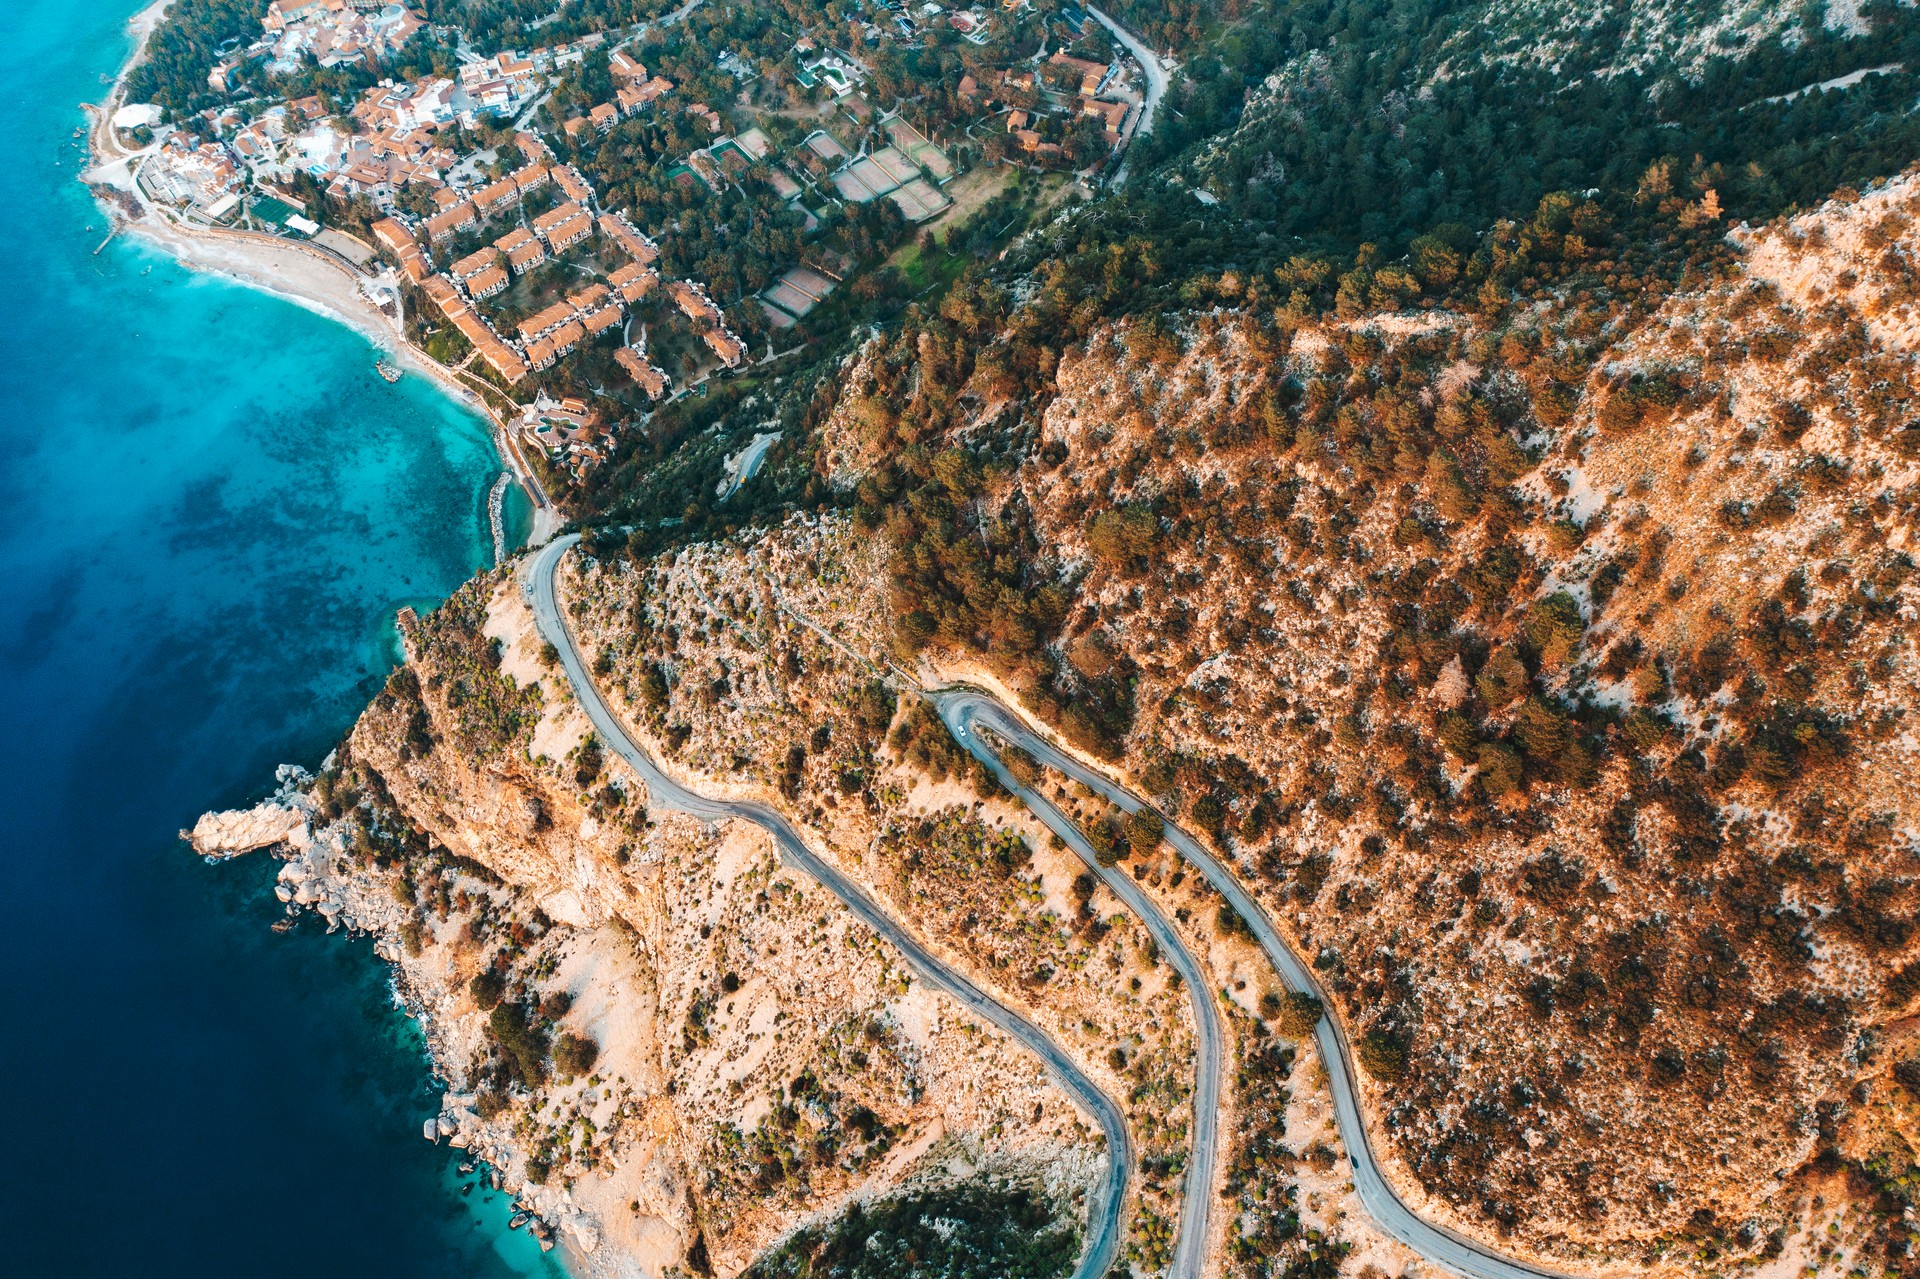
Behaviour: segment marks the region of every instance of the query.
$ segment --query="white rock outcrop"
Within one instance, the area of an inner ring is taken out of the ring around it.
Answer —
[[[307,814],[295,808],[271,800],[248,810],[234,810],[202,814],[191,831],[183,831],[182,835],[200,855],[215,858],[227,858],[264,847],[295,842],[307,829]]]
[[[312,844],[311,823],[315,806],[307,793],[314,776],[296,765],[282,765],[275,771],[279,788],[274,796],[250,809],[203,813],[191,831],[181,830],[180,837],[190,843],[196,852],[208,858],[227,858],[265,847],[288,844],[297,852],[305,852]]]

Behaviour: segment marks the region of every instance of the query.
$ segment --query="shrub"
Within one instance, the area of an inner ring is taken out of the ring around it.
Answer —
[[[863,739],[870,749],[881,741],[893,719],[896,707],[896,700],[893,692],[885,682],[875,679],[862,685],[854,692],[851,709],[855,723]]]
[[[1628,714],[1622,725],[1622,732],[1639,753],[1645,754],[1655,749],[1669,732],[1669,725],[1665,720],[1651,713],[1643,707],[1637,707]]]
[[[1128,817],[1124,827],[1126,841],[1132,854],[1145,856],[1155,851],[1164,837],[1165,825],[1159,814],[1150,809],[1142,808]]]
[[[1490,797],[1497,797],[1515,790],[1523,783],[1524,771],[1519,753],[1512,748],[1500,743],[1485,743],[1480,746],[1477,753],[1478,779],[1483,791]]]
[[[596,736],[589,733],[578,749],[575,761],[575,781],[583,789],[589,788],[599,777],[604,767],[604,754]]]
[[[648,662],[644,669],[641,688],[641,699],[645,707],[651,711],[664,711],[669,701],[669,685],[663,668],[658,663]]]
[[[502,1065],[510,1078],[531,1084],[544,1079],[548,1043],[547,1036],[530,1022],[526,1009],[518,1003],[502,1002],[492,1010],[487,1028],[498,1050]]]
[[[1545,765],[1555,761],[1574,740],[1574,729],[1567,714],[1538,695],[1529,698],[1515,717],[1513,735],[1525,754],[1537,763]]]
[[[1920,1059],[1909,1059],[1897,1063],[1892,1069],[1892,1075],[1897,1084],[1913,1099],[1920,1100]]]
[[[1231,904],[1223,902],[1218,909],[1217,924],[1221,935],[1240,937],[1250,941],[1254,939],[1253,932],[1245,919]]]
[[[1502,648],[1491,655],[1474,682],[1476,688],[1489,707],[1496,709],[1506,706],[1524,693],[1528,685],[1529,677],[1526,668],[1510,648]]]
[[[1131,570],[1149,555],[1159,539],[1159,523],[1151,508],[1143,504],[1129,505],[1100,512],[1089,524],[1086,537],[1089,548],[1097,556],[1117,569]]]
[[[1427,483],[1432,492],[1435,507],[1445,519],[1457,523],[1472,519],[1478,512],[1480,504],[1479,498],[1465,478],[1458,463],[1450,453],[1437,450],[1429,459],[1426,474]]]
[[[1442,713],[1438,720],[1438,734],[1442,743],[1451,755],[1462,760],[1472,758],[1478,749],[1479,741],[1472,723],[1465,715],[1452,711]]]
[[[555,1070],[564,1078],[582,1077],[588,1074],[597,1059],[599,1048],[593,1039],[567,1032],[561,1035],[554,1047],[552,1055]]]
[[[1007,772],[1019,786],[1030,789],[1038,783],[1042,776],[1042,770],[1037,760],[1028,751],[1013,745],[1004,752],[1003,761]]]
[[[1195,824],[1204,832],[1217,841],[1220,837],[1225,817],[1225,810],[1218,800],[1209,794],[1201,794],[1191,805],[1189,813]]]
[[[1530,646],[1548,665],[1562,665],[1571,660],[1578,651],[1585,627],[1577,603],[1569,593],[1561,590],[1542,600],[1530,610],[1525,623],[1525,633]]]
[[[1281,1003],[1279,1026],[1282,1032],[1296,1039],[1303,1039],[1313,1034],[1324,1014],[1324,1008],[1320,999],[1311,993],[1296,991],[1288,991]]]
[[[469,991],[477,1007],[482,1011],[491,1011],[500,1005],[505,995],[506,984],[504,975],[492,966],[473,976],[469,984]]]
[[[1376,1081],[1385,1084],[1395,1083],[1404,1076],[1408,1062],[1407,1048],[1403,1038],[1398,1032],[1377,1027],[1361,1037],[1355,1049],[1362,1068]]]

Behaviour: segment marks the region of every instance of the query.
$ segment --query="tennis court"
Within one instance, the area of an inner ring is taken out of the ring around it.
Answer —
[[[865,203],[877,198],[879,193],[870,186],[852,169],[842,169],[832,175],[832,182],[843,198],[856,203]]]
[[[870,158],[872,163],[888,175],[896,185],[902,185],[921,176],[918,167],[913,164],[903,155],[892,147],[886,147],[872,154]]]
[[[831,161],[843,159],[849,154],[835,139],[823,131],[816,131],[805,138],[805,144],[824,160]]]

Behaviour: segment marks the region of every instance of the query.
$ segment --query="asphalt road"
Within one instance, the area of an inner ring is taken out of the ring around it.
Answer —
[[[1169,82],[1169,72],[1178,66],[1170,59],[1163,62],[1147,45],[1102,10],[1088,5],[1087,10],[1133,57],[1141,67],[1146,81],[1141,111],[1127,146],[1130,152],[1131,139],[1151,132],[1157,110]],[[1126,182],[1131,158],[1128,154],[1113,177],[1113,185],[1118,187]]]
[[[1350,1157],[1357,1194],[1370,1216],[1388,1233],[1432,1263],[1469,1279],[1537,1279],[1558,1274],[1505,1258],[1477,1242],[1420,1218],[1400,1199],[1381,1173],[1360,1111],[1353,1052],[1342,1025],[1330,1015],[1316,1027],[1316,1042],[1328,1072],[1338,1128]],[[960,687],[931,694],[943,719],[971,752],[977,746],[972,727],[982,724],[1034,756],[1039,761],[1092,789],[1129,814],[1149,805],[1030,729],[1025,721],[982,690]],[[1333,1009],[1309,967],[1287,946],[1266,911],[1215,856],[1190,834],[1168,821],[1166,837],[1186,862],[1200,871],[1244,919],[1289,988],[1312,993]],[[1195,991],[1212,995],[1202,982],[1188,978]]]
[[[563,672],[601,741],[627,761],[647,785],[651,808],[682,812],[704,820],[745,819],[769,831],[784,863],[805,873],[833,893],[861,921],[898,950],[918,977],[955,998],[974,1014],[1000,1028],[1038,1056],[1050,1074],[1100,1126],[1107,1139],[1108,1173],[1106,1183],[1089,1207],[1086,1235],[1074,1279],[1101,1279],[1109,1269],[1122,1239],[1122,1217],[1134,1156],[1123,1113],[1044,1032],[938,959],[849,879],[812,852],[785,818],[765,804],[710,799],[681,785],[661,771],[649,754],[626,732],[599,695],[557,601],[556,571],[562,557],[579,539],[575,534],[554,540],[539,552],[528,573],[528,593],[539,631],[558,651]]]
[[[1168,85],[1168,66],[1145,44],[1099,8],[1087,5],[1087,12],[1109,31],[1129,52],[1139,64],[1147,81],[1142,108],[1136,128],[1136,135],[1150,132],[1158,106]]]
[[[943,721],[962,747],[993,771],[1002,786],[1017,796],[1141,922],[1187,986],[1193,1008],[1197,1043],[1193,1111],[1180,1222],[1167,1275],[1174,1279],[1200,1279],[1205,1261],[1219,1154],[1218,1127],[1224,1055],[1220,1017],[1205,973],[1179,933],[1130,875],[1117,867],[1101,867],[1086,836],[1045,797],[1019,784],[976,730],[982,721],[1005,737],[997,707],[967,692],[935,694],[932,700]]]

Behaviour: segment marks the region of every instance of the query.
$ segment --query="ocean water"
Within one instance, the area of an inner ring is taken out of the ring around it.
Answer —
[[[0,1273],[23,1276],[503,1276],[559,1273],[524,1234],[509,1233],[500,1196],[461,1189],[456,1153],[420,1137],[438,1096],[414,1031],[394,1007],[371,947],[307,925],[275,936],[274,862],[262,856],[207,868],[175,839],[200,811],[258,799],[280,761],[318,762],[392,664],[394,610],[437,601],[492,558],[483,501],[499,466],[482,424],[415,377],[391,387],[374,377],[369,345],[346,329],[273,298],[193,274],[122,238],[95,254],[105,221],[78,183],[77,102],[97,98],[128,47],[123,24],[137,0],[8,0],[0,6],[0,209],[10,246],[0,298],[0,581],[0,1092],[7,1102],[0,1179],[9,1228]]]

